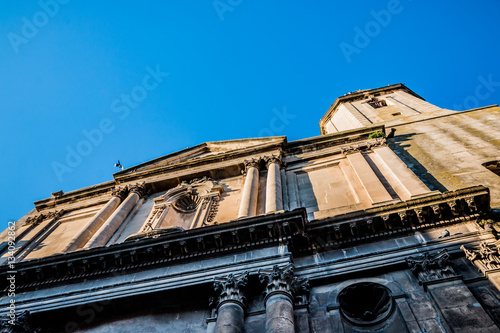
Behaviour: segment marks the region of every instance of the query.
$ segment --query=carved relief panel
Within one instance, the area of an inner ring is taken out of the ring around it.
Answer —
[[[162,229],[166,229],[178,227],[185,229],[189,229],[206,226],[213,224],[214,213],[217,207],[223,188],[218,181],[208,177],[203,177],[181,182],[177,187],[171,189],[161,196],[155,199],[153,207],[141,232],[147,232]]]

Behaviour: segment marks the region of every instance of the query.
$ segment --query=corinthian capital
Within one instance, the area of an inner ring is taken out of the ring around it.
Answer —
[[[253,158],[244,161],[245,167],[245,173],[247,172],[249,168],[253,167],[259,169],[260,169],[260,163],[261,159],[259,158]]]
[[[122,200],[124,200],[126,197],[128,193],[128,189],[125,187],[116,187],[112,189],[112,196],[114,196],[119,198]]]
[[[297,299],[305,302],[305,298],[309,291],[309,283],[307,279],[300,278],[295,276],[293,263],[282,267],[277,266],[279,265],[274,265],[272,269],[263,269],[259,270],[259,280],[265,287],[266,298],[267,298],[276,293],[287,294],[292,300]]]
[[[280,167],[282,164],[282,159],[280,154],[276,155],[273,155],[264,157],[264,160],[266,164],[267,169],[268,168],[270,164],[274,163],[279,165]]]
[[[214,277],[214,289],[217,295],[216,302],[215,306],[219,306],[222,302],[229,301],[239,302],[243,306],[246,299],[244,295],[247,286],[249,273],[247,272],[236,274],[230,274],[226,276],[222,277]]]
[[[145,182],[141,182],[143,183],[138,183],[129,187],[129,191],[137,194],[141,197],[145,196],[147,192],[146,186]]]

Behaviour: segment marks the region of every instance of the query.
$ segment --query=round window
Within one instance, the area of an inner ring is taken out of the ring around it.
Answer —
[[[339,302],[341,312],[347,320],[356,325],[372,325],[380,322],[384,320],[392,313],[393,305],[393,301],[387,288],[379,284],[366,282],[353,284],[342,290],[338,296],[338,304]]]

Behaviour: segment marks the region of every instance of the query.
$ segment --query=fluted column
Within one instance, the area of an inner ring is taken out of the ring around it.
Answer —
[[[106,221],[86,244],[84,248],[88,248],[104,246],[109,240],[120,226],[130,212],[137,203],[140,197],[144,195],[145,191],[144,184],[138,184],[131,187],[129,193],[127,197],[110,217]]]
[[[230,274],[226,277],[215,277],[214,288],[218,295],[216,302],[217,310],[217,319],[215,329],[215,333],[241,333],[244,329],[244,317],[245,311],[244,300],[245,302],[244,292],[246,288],[248,280],[248,272],[243,272],[245,273],[235,275]]]
[[[281,158],[278,156],[272,156],[266,159],[266,163],[268,172],[267,176],[266,187],[266,195],[265,214],[269,213],[283,210],[283,205],[281,183],[281,170],[280,172]]]
[[[128,190],[125,188],[114,188],[112,192],[113,197],[107,202],[105,206],[101,208],[97,214],[93,216],[80,233],[75,237],[71,241],[68,246],[64,249],[63,253],[77,250],[83,247],[92,237],[96,232],[104,223],[111,215],[125,198],[127,194]]]
[[[256,159],[245,161],[246,176],[242,194],[238,218],[255,216],[256,214],[258,193],[259,183],[259,164],[260,160]]]
[[[275,265],[272,270],[259,270],[259,280],[265,285],[266,291],[266,295],[264,300],[266,311],[266,333],[291,333],[295,332],[294,319],[294,302],[295,296],[301,296],[308,293],[308,280],[297,278],[294,274],[294,268],[291,264],[281,268]]]

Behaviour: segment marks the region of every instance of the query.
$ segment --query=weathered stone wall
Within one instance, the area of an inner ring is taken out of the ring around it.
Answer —
[[[500,208],[500,177],[481,165],[483,163],[500,159],[500,138],[498,134],[500,126],[500,107],[491,107],[468,112],[452,113],[446,116],[430,119],[426,119],[408,124],[394,126],[397,130],[395,138],[389,141],[390,146],[398,155],[430,188],[442,191],[453,190],[477,184],[481,184],[491,189],[491,205],[495,208]]]

